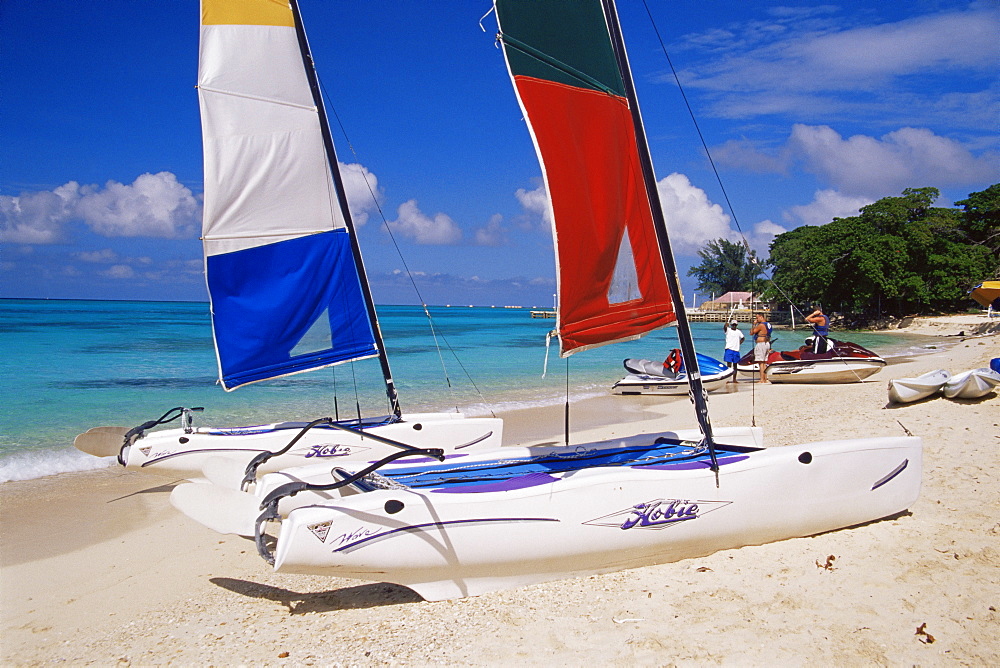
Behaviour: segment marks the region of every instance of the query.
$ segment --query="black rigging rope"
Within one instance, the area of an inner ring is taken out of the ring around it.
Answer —
[[[647,1],[643,0],[643,5],[671,72],[688,112],[720,189],[734,223],[739,233],[749,260],[757,266],[761,273],[765,273],[766,269],[753,252],[750,246],[728,194],[720,173],[712,156],[707,143],[681,81],[667,50],[665,44],[650,10]],[[789,303],[792,308],[805,318],[804,313],[774,279],[772,274],[770,279],[771,285]]]
[[[443,371],[447,387],[452,391],[452,385],[438,341],[439,336],[448,350],[452,355],[479,397],[490,412],[495,417],[495,413],[469,372],[444,334],[437,331],[428,306],[416,282],[389,224],[368,178],[364,175],[364,180],[374,205],[380,217],[405,271],[407,278],[411,284],[427,319]],[[332,113],[349,148],[356,161],[360,164],[360,160],[335,107],[325,89],[320,82],[321,91],[327,103],[326,108]]]

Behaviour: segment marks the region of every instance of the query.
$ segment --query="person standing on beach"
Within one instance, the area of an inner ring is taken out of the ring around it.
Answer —
[[[764,383],[768,382],[766,371],[767,359],[770,352],[770,348],[772,325],[768,322],[764,313],[757,313],[755,317],[755,323],[750,332],[755,341],[754,352],[754,361],[759,365],[760,380],[757,382]]]
[[[731,380],[726,383],[736,383],[737,365],[741,357],[740,350],[741,345],[745,339],[744,334],[739,330],[737,320],[732,320],[727,327],[724,324],[725,336],[725,345],[724,362],[732,367],[734,373]]]
[[[804,319],[812,325],[813,333],[813,353],[825,353],[830,349],[829,338],[829,317],[823,313],[822,307],[816,307],[813,313]]]

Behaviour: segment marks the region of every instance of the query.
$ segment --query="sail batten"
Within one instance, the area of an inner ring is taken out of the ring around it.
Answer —
[[[310,84],[292,6],[285,0],[203,0],[198,89],[202,120],[205,183],[203,233],[206,274],[221,381],[225,389],[331,365],[380,355],[346,210],[332,170],[337,168],[326,147],[322,116]]]
[[[631,111],[601,5],[594,3],[573,3],[571,8],[561,3],[541,3],[528,0],[497,0],[497,14],[508,70],[537,151],[552,208],[557,280],[557,327],[563,356],[605,344],[632,339],[675,322],[675,314],[652,221],[652,213],[641,166]],[[622,244],[629,245],[634,264],[623,275],[636,277],[625,298],[620,297]]]

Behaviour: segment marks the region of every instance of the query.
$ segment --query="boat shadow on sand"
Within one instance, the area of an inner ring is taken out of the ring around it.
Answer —
[[[274,601],[286,607],[292,615],[372,608],[420,602],[425,600],[412,590],[404,586],[390,583],[372,583],[319,592],[297,592],[250,581],[221,577],[210,578],[210,582],[222,588],[247,597]]]

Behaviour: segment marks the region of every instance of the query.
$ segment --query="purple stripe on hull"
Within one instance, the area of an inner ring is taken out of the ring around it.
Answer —
[[[887,475],[875,483],[871,489],[872,491],[886,484],[899,475],[908,466],[908,459],[902,462],[899,466]]]
[[[373,542],[388,538],[400,533],[407,533],[422,532],[429,529],[441,529],[451,526],[471,526],[500,523],[543,522],[556,522],[560,520],[553,518],[483,518],[479,519],[459,520],[440,522],[432,522],[424,524],[395,528],[373,536],[369,536],[352,542],[335,549],[334,552],[351,552]]]

